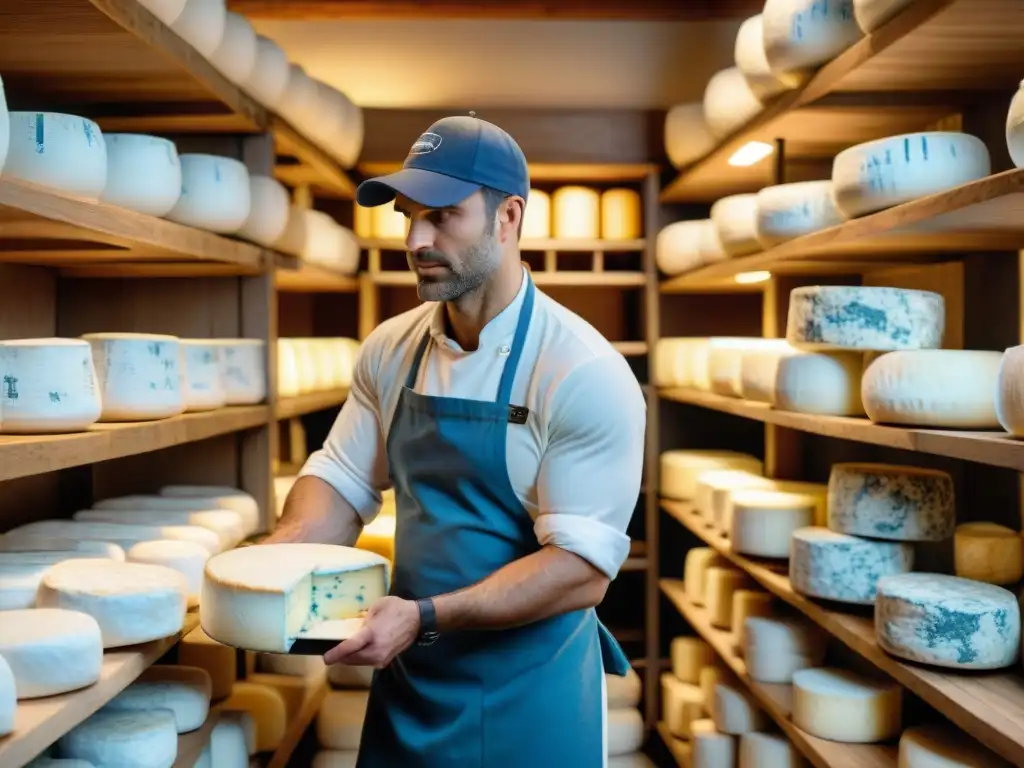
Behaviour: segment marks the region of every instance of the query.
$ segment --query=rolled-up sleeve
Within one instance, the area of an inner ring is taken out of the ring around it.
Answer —
[[[561,382],[553,398],[548,443],[542,457],[538,481],[538,513],[535,523],[535,533],[541,545],[553,545],[572,552],[585,559],[609,577],[614,578],[628,556],[630,542],[626,531],[636,506],[641,484],[646,423],[646,405],[641,388],[625,360],[619,355],[609,355],[594,359],[575,369]]]

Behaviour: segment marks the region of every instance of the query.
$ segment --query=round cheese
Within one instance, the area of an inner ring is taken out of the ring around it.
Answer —
[[[928,350],[895,351],[876,358],[865,370],[862,381],[862,401],[868,417],[874,422],[936,428],[997,429],[999,424],[995,406],[998,376],[1002,355],[997,352],[966,350]]]
[[[793,700],[792,721],[798,728],[820,738],[846,743],[875,743],[896,737],[901,729],[902,689],[896,682],[871,679],[849,670],[819,668],[801,670],[793,675]]]
[[[106,422],[160,419],[183,413],[185,406],[182,388],[181,351],[177,337],[165,335],[132,333],[92,333],[80,337],[91,345],[103,408],[100,420]]]
[[[682,682],[693,685],[698,684],[701,670],[704,666],[714,663],[716,656],[714,652],[708,644],[698,637],[680,636],[672,639],[670,646],[670,656],[673,675]]]
[[[221,358],[221,349],[204,339],[180,339],[180,345],[184,375],[182,384],[185,409],[188,412],[206,411],[223,407],[226,403],[226,395],[221,377],[223,366]]]
[[[211,693],[211,679],[209,674],[201,668],[171,665],[155,665],[144,671],[139,678],[106,704],[103,708],[108,711],[138,711],[169,710],[174,714],[176,731],[180,734],[200,729],[208,716]]]
[[[699,249],[701,264],[704,265],[711,264],[726,260],[728,256],[719,237],[716,229],[710,219],[706,219],[700,233]]]
[[[8,663],[0,655],[0,737],[8,735],[14,731],[15,725],[15,715],[17,707],[17,695],[14,675]]]
[[[120,524],[165,525],[196,526],[212,531],[217,535],[220,549],[229,549],[239,544],[244,537],[241,518],[233,511],[219,509],[200,511],[158,510],[151,509],[127,510],[91,509],[78,511],[72,515],[72,520],[86,522],[102,522]],[[197,544],[199,548],[206,552],[205,548]]]
[[[722,138],[746,124],[762,110],[763,106],[742,71],[737,67],[729,67],[715,73],[708,82],[704,92],[703,105],[705,119],[712,134],[717,138]]]
[[[749,617],[746,621],[743,651],[748,673],[752,679],[766,683],[788,683],[792,681],[793,674],[799,670],[821,666],[827,650],[827,638],[820,628],[804,618]]]
[[[250,756],[256,754],[255,722],[247,712],[227,710],[221,710],[216,724],[211,732],[207,747],[211,768],[248,768],[250,764]]]
[[[206,154],[185,153],[180,156],[182,172],[182,185],[181,194],[178,201],[166,217],[182,224],[221,233],[235,233],[246,221],[251,208],[249,174],[245,164],[230,158]]]
[[[388,205],[384,204],[370,209],[372,233],[371,237],[383,239],[400,240],[404,241],[408,233],[409,221],[403,213]]]
[[[9,115],[9,146],[3,173],[5,177],[25,181],[70,196],[91,201],[98,200],[106,184],[107,174],[107,153],[105,139],[98,125],[91,120],[74,115],[48,112],[27,112],[11,111]]]
[[[338,750],[359,750],[363,726],[368,704],[369,692],[360,690],[331,690],[324,699],[317,718],[316,729],[319,744],[323,747]]]
[[[284,234],[288,221],[290,210],[290,199],[287,189],[273,177],[253,174],[249,178],[250,209],[247,217],[237,232],[238,236],[269,248]]]
[[[159,566],[95,559],[91,560],[68,560],[51,567],[43,577],[37,595],[37,606],[81,611],[95,618],[101,629],[105,649],[137,644],[170,636],[181,631],[187,607],[188,586],[185,577],[171,569]]]
[[[692,721],[701,719],[704,714],[704,697],[699,686],[682,682],[671,673],[662,673],[661,678],[662,705],[661,714],[662,720],[671,734],[680,738],[689,738]]]
[[[898,750],[898,768],[1010,768],[1011,764],[996,755],[980,743],[957,729],[945,724],[929,724],[908,728],[901,734]]]
[[[167,540],[151,540],[137,543],[129,549],[126,561],[130,562],[164,566],[179,572],[184,576],[187,582],[187,605],[194,608],[199,602],[204,566],[210,555],[206,549],[194,542]]]
[[[275,751],[285,736],[287,728],[287,710],[286,703],[282,695],[275,687],[244,681],[235,684],[231,695],[222,705],[223,710],[234,710],[248,713],[255,723],[256,752]]]
[[[731,493],[736,490],[755,488],[772,488],[772,480],[749,472],[734,470],[713,470],[700,473],[697,481],[694,507],[704,518],[707,525],[715,527],[724,535],[728,534],[731,521],[728,517],[728,509]]]
[[[861,30],[866,34],[871,33],[891,20],[910,4],[913,0],[853,0],[853,10],[856,21]]]
[[[641,691],[641,680],[636,671],[631,666],[624,676],[605,674],[607,702],[607,708],[612,709],[639,706]]]
[[[298,344],[296,339],[286,338],[278,338],[277,343],[277,361],[278,365],[277,378],[277,391],[278,397],[295,397],[301,393],[303,383],[299,361]]]
[[[1008,348],[1003,354],[997,373],[995,400],[995,407],[997,418],[1002,428],[1015,437],[1024,437],[1024,345]]]
[[[0,622],[0,655],[10,668],[19,700],[45,697],[77,690],[95,683],[99,679],[103,660],[103,647],[100,627],[93,617],[76,611],[40,608],[3,612],[4,620]]]
[[[82,340],[50,338],[0,341],[0,432],[11,434],[34,434],[75,432],[85,430],[99,419],[102,407],[90,345]]]
[[[574,185],[557,188],[551,198],[553,217],[552,233],[556,239],[598,239],[600,235],[600,196],[596,189]]]
[[[862,539],[819,527],[810,527],[797,530],[792,534],[789,567],[790,580],[794,590],[808,596],[849,603],[869,605],[875,602],[878,579],[907,572],[913,569],[914,550],[910,544]]]
[[[358,757],[358,751],[354,750],[320,750],[313,757],[312,768],[356,768]]]
[[[254,64],[248,78],[242,87],[268,108],[275,110],[279,107],[288,85],[290,71],[287,55],[274,41],[262,35],[256,35],[256,54]]]
[[[1020,610],[1015,593],[1000,587],[963,578],[934,573],[909,573],[880,580],[875,609],[875,627],[878,644],[886,652],[903,659],[944,667],[964,669],[997,669],[1012,666],[1021,658],[1021,627]]]
[[[211,699],[217,701],[227,698],[231,693],[237,678],[237,653],[235,649],[216,642],[203,632],[201,628],[196,628],[182,639],[177,646],[178,663],[184,666],[200,668],[207,672],[211,680]]]
[[[703,264],[702,244],[704,237],[704,229],[711,225],[710,219],[675,222],[664,227],[657,233],[655,249],[655,260],[660,271],[667,276],[678,275],[697,268]]]
[[[690,764],[691,768],[733,768],[736,764],[736,757],[737,739],[732,735],[715,730],[713,721],[708,720],[702,720],[694,723],[694,732],[691,738],[692,750]]]
[[[707,570],[713,567],[724,567],[728,566],[728,561],[712,549],[707,547],[694,547],[687,552],[684,565],[684,587],[687,598],[695,605],[704,606],[705,582]]]
[[[181,14],[171,25],[171,29],[189,43],[205,58],[210,58],[216,50],[225,32],[227,14],[224,0],[188,0]]]
[[[800,752],[795,749],[790,741],[783,735],[771,733],[746,733],[739,737],[738,768],[802,768],[806,764]]]
[[[0,553],[7,552],[61,552],[77,557],[99,556],[115,560],[122,561],[126,560],[124,548],[109,542],[89,540],[77,540],[67,537],[30,536],[8,537],[0,534]]]
[[[146,525],[75,521],[63,519],[52,519],[32,522],[8,531],[7,535],[14,541],[30,540],[39,537],[73,537],[113,543],[127,550],[140,541],[159,539],[170,539],[192,541],[203,546],[212,554],[221,550],[220,539],[213,531],[197,526]]]
[[[682,338],[660,338],[655,341],[653,356],[651,379],[654,385],[660,388],[689,386],[689,374],[687,368],[688,359],[687,344],[690,340]]]
[[[521,237],[522,241],[537,240],[545,240],[551,238],[551,199],[548,193],[540,189],[530,188],[524,214]]]
[[[662,496],[671,499],[690,500],[695,498],[697,480],[700,474],[708,470],[731,469],[748,472],[752,474],[763,474],[763,462],[755,457],[750,455],[728,450],[669,450],[661,453],[659,460],[659,491]]]
[[[711,714],[716,728],[721,732],[735,735],[762,730],[768,725],[768,718],[749,693],[741,688],[719,683],[714,690],[714,699],[711,705]]]
[[[709,711],[714,699],[714,692],[715,688],[719,683],[724,682],[733,681],[734,677],[731,671],[724,666],[723,663],[716,659],[713,663],[706,666],[701,670],[699,686],[701,694],[701,700],[705,708]]]
[[[1024,167],[1024,81],[1022,81],[1019,89],[1012,98],[1005,126],[1005,133],[1007,146],[1013,165],[1019,168]]]
[[[743,571],[730,567],[709,567],[705,575],[705,592],[704,597],[712,626],[724,629],[729,629],[732,616],[732,600],[735,592],[752,586],[752,582],[749,576]]]
[[[106,182],[100,197],[102,202],[158,217],[164,216],[174,207],[180,195],[182,178],[180,161],[174,143],[161,137],[135,134],[108,134],[103,135],[106,143],[107,167]]]
[[[333,144],[335,156],[344,168],[353,168],[360,156],[365,138],[365,121],[362,109],[358,106],[343,92],[338,92],[337,96],[343,104],[345,115],[342,134]]]
[[[975,136],[963,133],[934,131],[893,136],[853,146],[839,153],[833,160],[832,178],[836,206],[845,217],[852,218],[943,191],[989,175],[991,171],[989,153],[984,143]]]
[[[770,403],[775,402],[777,373],[780,359],[800,352],[783,340],[772,340],[766,339],[765,342],[771,342],[758,347],[743,349],[741,356],[739,378],[740,396],[748,400]]]
[[[756,233],[757,209],[757,195],[752,193],[728,196],[720,199],[713,204],[710,210],[710,217],[723,248],[730,257],[737,257],[747,255],[761,249]]]
[[[285,230],[279,239],[272,244],[274,249],[287,254],[301,258],[304,250],[307,236],[305,210],[293,204],[289,208],[288,219]]]
[[[315,121],[320,106],[319,93],[316,83],[305,71],[302,67],[292,62],[289,66],[289,77],[288,84],[278,108],[281,115],[301,130]]]
[[[639,238],[642,232],[642,211],[640,195],[636,190],[625,188],[611,188],[604,191],[601,195],[601,209],[600,213],[601,229],[601,238],[608,240],[629,240]]]
[[[772,72],[782,76],[804,73],[826,63],[855,43],[863,35],[853,16],[850,0],[830,3],[816,0],[766,0],[763,11],[763,39],[765,55]]]
[[[157,18],[166,25],[172,25],[181,14],[186,4],[187,0],[139,0],[139,4],[148,9]]]
[[[733,645],[740,649],[744,647],[746,640],[746,630],[745,623],[748,618],[753,617],[771,616],[774,605],[773,596],[768,593],[757,590],[738,590],[733,594],[731,625],[733,633]]]
[[[231,510],[241,515],[247,536],[259,531],[261,526],[259,506],[255,498],[242,490],[228,486],[192,485],[165,485],[159,489],[159,497],[147,496],[136,496],[120,497],[119,506],[112,506],[108,508],[128,508],[137,499],[145,499],[147,507],[170,509],[192,509],[215,508]],[[96,503],[93,508],[101,508],[101,503]],[[116,500],[106,500],[112,503]]]
[[[343,664],[336,664],[328,667],[327,672],[328,681],[333,688],[353,688],[368,689],[371,685],[375,668],[368,666],[351,666]]]
[[[886,287],[850,286],[804,286],[791,291],[787,323],[787,339],[794,347],[814,351],[844,350],[877,351],[933,349],[940,347],[944,330],[945,311],[943,295],[934,292]]]
[[[861,386],[864,356],[861,352],[802,353],[782,355],[777,360],[773,405],[781,410],[820,415],[847,416],[859,416],[865,414],[861,399]]]
[[[1020,535],[1008,527],[990,522],[973,522],[957,526],[954,535],[954,562],[956,575],[967,579],[1001,585],[1017,584],[1024,575],[1024,556],[1022,552]]]
[[[267,395],[265,349],[265,342],[261,339],[211,339],[210,343],[220,348],[223,362],[222,379],[225,389],[226,401],[228,405],[251,405],[263,402]]]
[[[815,525],[816,500],[811,496],[777,491],[772,489],[755,489],[739,489],[730,494],[731,518],[730,538],[732,552],[771,558],[789,558],[790,540],[794,530]]]
[[[771,71],[765,52],[762,14],[758,14],[747,19],[740,25],[734,47],[734,61],[739,70],[744,74],[751,89],[760,100],[765,101],[792,87],[791,83],[786,82]]]
[[[209,58],[211,62],[227,79],[236,84],[243,84],[247,82],[255,67],[257,55],[257,39],[254,29],[245,16],[229,10],[226,15],[224,31],[217,48]]]
[[[607,755],[611,757],[631,754],[639,750],[642,745],[644,737],[643,719],[639,711],[634,708],[622,708],[608,711],[606,719],[607,739]]]
[[[740,396],[741,392],[740,373],[744,350],[757,348],[757,342],[762,340],[746,337],[714,337],[709,340],[707,370],[712,392],[725,396]]]
[[[756,237],[763,248],[768,248],[797,237],[841,224],[845,220],[835,205],[832,180],[780,184],[763,188],[757,194],[757,216],[755,226]]]
[[[671,164],[677,169],[689,165],[711,151],[717,143],[717,138],[712,132],[704,115],[704,107],[702,102],[693,102],[674,106],[667,112],[663,131],[665,152]]]
[[[174,713],[166,709],[156,709],[149,711],[98,711],[60,738],[57,745],[62,755],[87,761],[98,766],[131,766],[139,768],[171,768],[176,760],[178,743]]]

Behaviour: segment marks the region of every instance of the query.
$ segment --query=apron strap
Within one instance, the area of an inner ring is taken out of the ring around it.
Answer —
[[[428,328],[421,339],[414,355],[413,363],[407,375],[405,383],[405,388],[411,390],[415,390],[415,384],[423,357],[427,346],[430,340],[430,332]]]

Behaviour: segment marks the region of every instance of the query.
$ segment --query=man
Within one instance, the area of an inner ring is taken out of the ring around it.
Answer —
[[[392,593],[372,606],[360,631],[324,656],[328,664],[373,665],[375,672],[360,750],[358,768],[545,768],[552,765],[594,768],[605,764],[604,671],[624,675],[629,662],[593,611],[628,554],[626,530],[639,493],[646,415],[641,389],[622,356],[590,325],[537,290],[520,260],[518,240],[530,184],[526,160],[516,142],[504,131],[471,115],[438,120],[413,145],[401,171],[360,184],[356,201],[367,207],[393,202],[409,218],[408,257],[423,305],[381,324],[362,344],[349,396],[323,448],[310,457],[288,498],[281,522],[268,542],[313,541],[350,545],[379,510],[382,490],[393,484],[398,511]]]

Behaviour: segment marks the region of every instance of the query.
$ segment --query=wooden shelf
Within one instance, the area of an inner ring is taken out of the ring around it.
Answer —
[[[309,393],[291,397],[283,397],[278,400],[275,409],[275,418],[280,419],[288,419],[322,410],[339,407],[343,404],[347,397],[349,392],[348,388],[343,388]]]
[[[21,766],[34,759],[56,740],[93,714],[135,680],[141,673],[155,662],[183,636],[199,625],[198,611],[192,611],[186,615],[184,628],[180,634],[141,645],[111,650],[104,653],[100,679],[92,685],[69,693],[36,699],[19,701],[15,715],[15,729],[13,733],[0,739],[0,766]]]
[[[831,741],[815,737],[796,727],[790,719],[792,695],[792,686],[787,684],[770,684],[757,682],[748,675],[744,661],[735,651],[732,632],[712,627],[706,609],[695,606],[686,598],[683,581],[674,579],[661,579],[660,585],[663,592],[698,634],[708,643],[746,687],[750,690],[767,713],[778,725],[798,750],[802,753],[818,768],[897,768],[897,747],[889,744],[854,744]]]
[[[302,262],[296,270],[279,270],[275,272],[275,286],[278,291],[286,292],[325,293],[352,293],[359,290],[359,280],[357,276],[339,274],[315,265]]]
[[[727,539],[705,525],[689,504],[662,499],[661,507],[703,541],[748,573],[767,590],[799,610],[842,642],[896,680],[974,737],[1017,765],[1024,765],[1024,681],[1016,667],[996,672],[943,672],[936,668],[906,664],[886,654],[876,643],[873,619],[844,613],[824,606],[795,592],[789,582],[786,563],[757,561],[731,552]]]
[[[553,271],[531,270],[531,276],[538,287],[571,287],[642,288],[647,281],[644,273],[637,271],[610,271],[600,272],[560,270]],[[372,282],[379,286],[400,286],[415,287],[417,283],[416,275],[412,272],[395,270],[371,273]]]
[[[646,356],[648,353],[648,345],[646,341],[615,341],[611,344],[619,353],[626,357],[633,357]]]
[[[179,735],[177,755],[172,768],[193,768],[209,741],[211,734],[219,719],[219,708],[211,707],[210,713],[201,727],[193,731]]]
[[[664,722],[659,721],[656,727],[659,735],[675,761],[678,768],[691,768],[691,756],[692,750],[689,742],[683,739],[673,736]]]
[[[270,408],[266,405],[228,407],[208,412],[190,413],[155,421],[95,424],[85,432],[53,435],[0,435],[0,481],[43,473],[148,452],[266,425],[270,419]]]
[[[616,253],[641,252],[646,248],[646,242],[643,238],[630,240],[605,240],[563,239],[525,240],[520,243],[520,252],[545,252]],[[359,238],[360,246],[365,249],[406,252],[407,248],[403,240],[395,239]]]
[[[1016,440],[1004,432],[976,432],[907,428],[874,424],[866,418],[823,416],[776,410],[768,404],[748,401],[690,389],[659,389],[658,394],[663,399],[701,407],[753,420],[810,433],[846,440],[949,457],[988,465],[1020,470],[1024,465],[1024,440]]]

